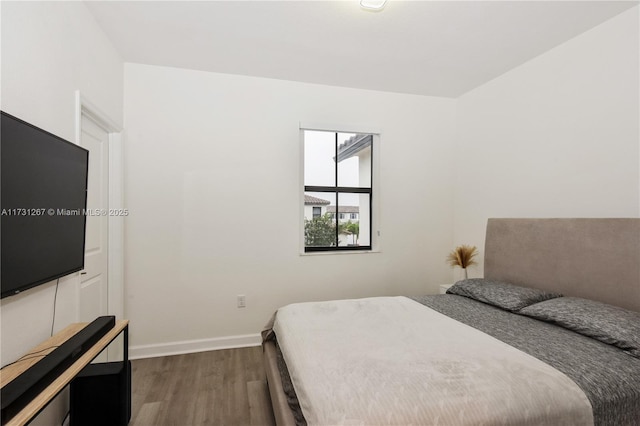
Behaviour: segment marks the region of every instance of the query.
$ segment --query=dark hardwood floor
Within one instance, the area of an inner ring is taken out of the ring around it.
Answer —
[[[262,347],[251,347],[136,360],[132,361],[132,415],[130,426],[140,426],[243,425],[275,425],[262,360]]]

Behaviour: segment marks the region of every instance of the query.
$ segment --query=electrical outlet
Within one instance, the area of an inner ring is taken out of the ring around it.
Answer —
[[[245,295],[237,295],[237,306],[238,308],[242,308],[246,307],[246,300]]]

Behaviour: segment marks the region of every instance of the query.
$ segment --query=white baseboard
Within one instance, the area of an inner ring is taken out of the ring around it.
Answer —
[[[195,340],[146,345],[132,346],[129,349],[129,359],[151,358],[156,357],[201,352],[213,350],[261,346],[261,335],[258,333],[253,334],[231,336],[216,338]]]

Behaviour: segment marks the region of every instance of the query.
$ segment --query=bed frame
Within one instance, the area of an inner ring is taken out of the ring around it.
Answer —
[[[565,295],[595,300],[640,312],[640,219],[489,219],[486,232],[484,270],[484,278],[505,281],[524,286],[559,292]],[[277,365],[277,354],[273,341],[263,343],[265,366],[275,419],[277,425],[294,426],[295,422],[284,393]]]

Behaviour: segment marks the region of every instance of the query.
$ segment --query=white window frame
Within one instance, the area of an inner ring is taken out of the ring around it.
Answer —
[[[299,122],[299,139],[298,143],[299,149],[299,204],[300,208],[298,229],[299,235],[299,254],[305,256],[357,254],[376,253],[381,252],[381,214],[380,207],[382,199],[380,165],[381,130],[375,126],[367,125],[353,125],[307,122]],[[371,228],[371,249],[364,250],[305,252],[304,233],[304,131],[319,131],[347,133],[371,134],[373,138],[372,149],[372,179],[371,212],[372,217]]]

